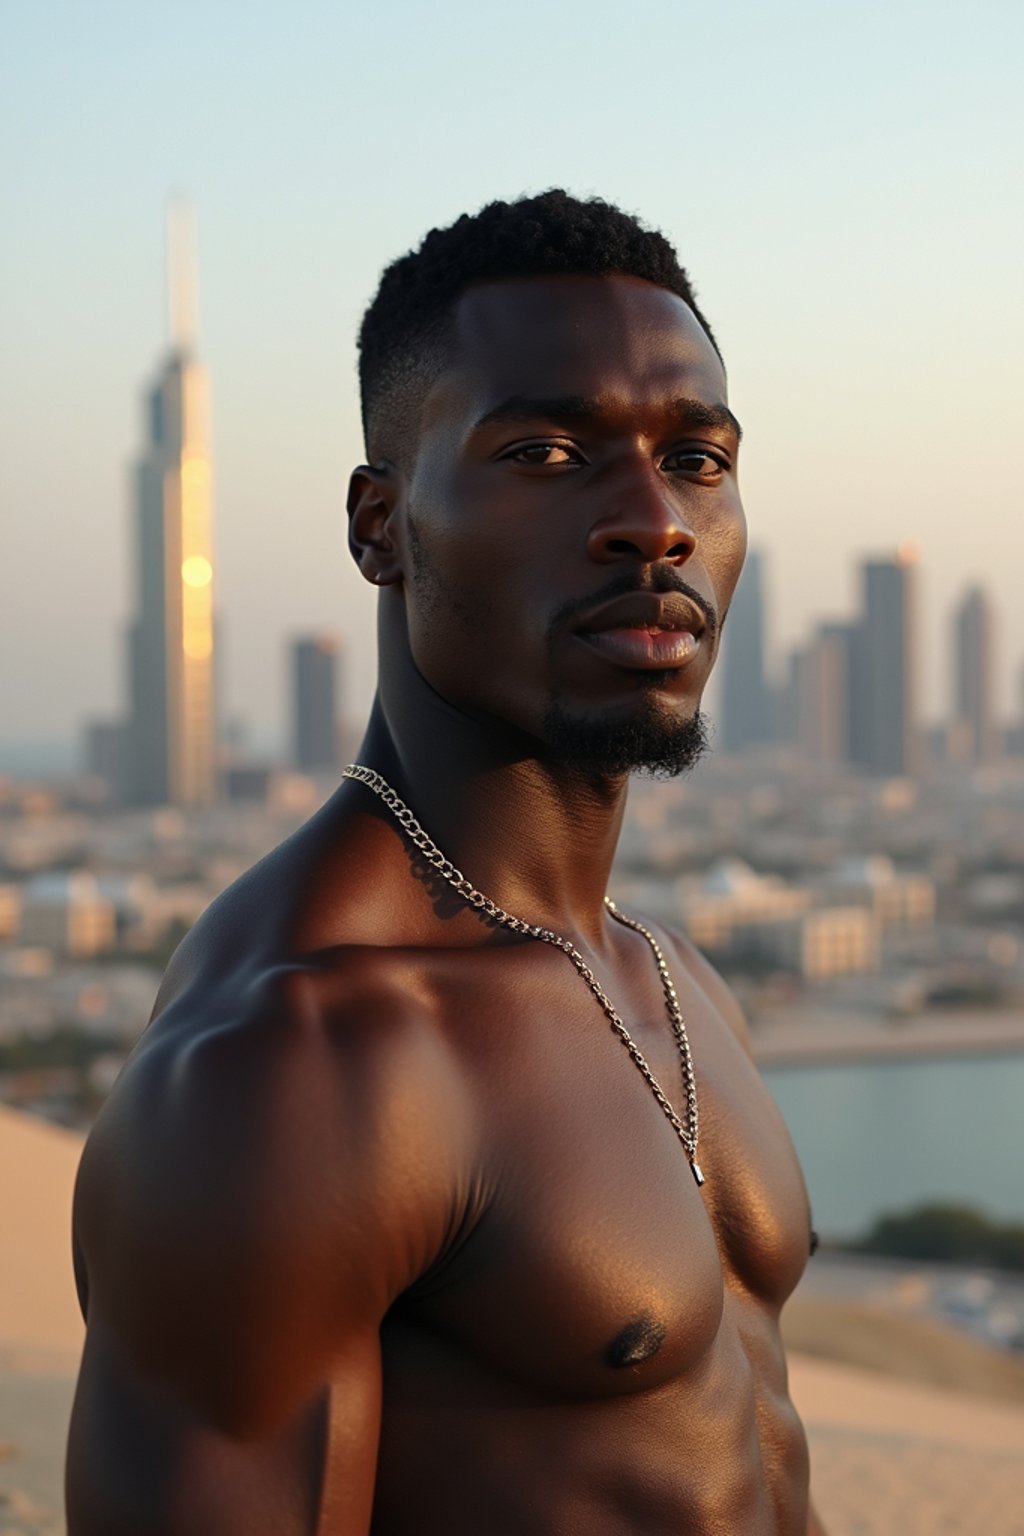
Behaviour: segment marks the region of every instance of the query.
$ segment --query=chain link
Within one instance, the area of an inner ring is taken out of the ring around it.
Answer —
[[[344,767],[342,777],[362,784],[372,791],[392,813],[409,840],[429,864],[470,906],[501,926],[557,948],[564,952],[596,998],[684,1148],[698,1186],[705,1180],[696,1158],[699,1124],[696,1084],[689,1039],[665,956],[655,936],[641,922],[622,913],[607,895],[604,904],[613,919],[643,936],[653,953],[664,994],[666,1008],[679,1055],[686,1100],[685,1121],[678,1116],[640,1049],[580,951],[566,937],[512,915],[478,890],[434,843],[406,803],[379,773],[358,763]]]

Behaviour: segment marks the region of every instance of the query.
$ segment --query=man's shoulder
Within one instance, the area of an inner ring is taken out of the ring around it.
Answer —
[[[267,964],[248,963],[219,978],[204,964],[176,986],[138,1045],[98,1119],[89,1147],[111,1148],[116,1172],[126,1158],[153,1180],[180,1182],[201,1171],[204,1184],[238,1180],[257,1193],[269,1179],[277,1188],[322,1168],[360,1166],[366,1178],[387,1163],[386,1148],[414,1101],[449,1115],[460,1088],[458,1073],[428,994],[411,984],[401,967],[364,946],[329,955]]]
[[[88,1318],[117,1316],[119,1330],[138,1333],[138,1354],[158,1338],[158,1369],[173,1371],[172,1344],[220,1332],[224,1349],[242,1353],[281,1316],[317,1313],[326,1333],[343,1329],[348,1312],[375,1319],[440,1256],[475,1141],[470,1105],[428,1003],[369,956],[356,953],[329,967],[295,962],[236,978],[232,1007],[223,987],[214,1004],[188,985],[161,1011],[106,1102],[84,1152],[75,1200],[75,1240]],[[160,1300],[160,1322],[155,1327],[154,1298]]]
[[[366,984],[393,999],[402,967],[391,964],[404,942],[402,921],[389,921],[401,906],[392,887],[368,861],[365,848],[353,846],[350,834],[328,802],[318,813],[231,882],[210,903],[173,954],[161,982],[154,1010],[155,1018],[187,992],[208,999],[226,997],[233,1006],[242,980],[248,988],[254,977],[261,987],[267,977],[317,970],[348,981],[353,992]]]
[[[83,1160],[82,1191],[95,1183],[144,1191],[156,1209],[172,1208],[194,1223],[201,1220],[206,1190],[211,1211],[231,1200],[239,1220],[257,1202],[256,1219],[302,1206],[301,1192],[307,1184],[322,1192],[329,1178],[384,1195],[414,1142],[445,1126],[448,1136],[435,1135],[431,1155],[417,1145],[415,1162],[424,1179],[443,1167],[447,1147],[463,1148],[460,1132],[469,1114],[463,1076],[416,952],[366,939],[380,937],[364,919],[360,882],[363,870],[329,805],[220,893],[176,950],[161,984],[151,1020],[97,1121]],[[188,1199],[176,1196],[193,1179]]]

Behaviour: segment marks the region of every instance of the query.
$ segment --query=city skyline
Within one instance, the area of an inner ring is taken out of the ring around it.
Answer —
[[[1015,681],[1004,706],[995,704],[995,680],[1002,655],[1000,619],[986,585],[969,581],[956,593],[948,614],[950,658],[945,692],[931,712],[921,706],[919,559],[916,549],[904,545],[888,553],[850,552],[849,574],[862,602],[842,614],[826,614],[786,648],[767,594],[771,586],[772,552],[751,547],[705,704],[715,723],[717,748],[732,752],[772,742],[799,744],[813,761],[858,764],[872,773],[914,773],[925,750],[925,734],[941,729],[949,756],[981,765],[1001,758],[1000,732],[1024,732],[1024,655],[1012,657],[1009,666]],[[336,628],[276,635],[283,675],[273,725],[253,721],[232,707],[232,699],[220,700],[219,739],[231,757],[250,752],[304,769],[322,770],[337,763],[338,732],[359,729],[364,719],[349,687],[348,637]],[[67,767],[78,766],[112,780],[111,760],[126,751],[124,729],[131,721],[85,713],[70,723],[64,746]],[[159,395],[181,362],[172,350],[154,394]],[[214,635],[224,626],[219,613],[209,632],[210,683]],[[346,687],[340,692],[337,663],[346,659]],[[327,720],[315,721],[328,700]],[[0,735],[0,773],[6,745]]]
[[[861,605],[852,615],[826,617],[773,667],[766,665],[775,616],[764,600],[770,563],[761,549],[749,550],[723,647],[712,714],[714,747],[728,754],[765,746],[797,748],[810,764],[856,767],[874,777],[914,777],[927,761],[948,760],[985,767],[1020,754],[1024,735],[1024,696],[1014,699],[1005,714],[993,709],[993,683],[997,654],[994,614],[987,590],[974,584],[964,588],[952,613],[953,657],[950,690],[939,716],[926,718],[920,704],[920,629],[918,556],[912,547],[902,546],[887,556],[862,556],[855,566]],[[229,773],[265,773],[273,763],[319,776],[340,766],[342,740],[359,727],[340,690],[339,666],[346,649],[343,637],[330,630],[280,638],[288,669],[281,728],[272,739],[254,740],[247,723],[229,712],[220,736],[220,762]],[[79,765],[109,785],[115,799],[125,798],[124,733],[118,721],[86,719],[79,734]]]
[[[863,557],[857,565],[861,603],[854,615],[828,617],[790,651],[781,670],[764,667],[773,617],[765,605],[766,561],[762,550],[750,550],[725,636],[716,744],[728,754],[762,746],[796,747],[809,764],[858,767],[873,777],[913,777],[927,761],[946,760],[983,768],[1020,754],[1024,733],[1024,698],[1003,715],[994,708],[994,678],[998,654],[997,625],[987,590],[974,584],[964,589],[952,613],[953,659],[950,690],[940,717],[926,720],[920,705],[920,647],[919,576],[916,550],[902,546],[887,557]]]
[[[78,9],[42,3],[12,12],[6,40],[12,65],[0,105],[10,237],[0,249],[0,286],[9,299],[0,367],[2,566],[17,574],[0,608],[0,736],[69,739],[81,717],[114,710],[123,691],[117,631],[129,617],[126,472],[137,448],[126,404],[160,336],[159,207],[167,187],[187,187],[203,221],[204,359],[216,383],[217,559],[225,694],[260,733],[282,733],[286,670],[281,635],[330,628],[346,633],[352,715],[364,715],[374,676],[374,599],[346,557],[344,498],[348,468],[361,459],[354,336],[383,264],[465,209],[552,184],[613,199],[667,232],[691,273],[728,362],[731,404],[746,428],[739,470],[754,543],[771,553],[776,642],[783,652],[828,615],[854,609],[853,559],[912,540],[920,549],[924,714],[944,710],[953,675],[951,609],[968,582],[986,583],[1001,621],[998,708],[1020,692],[1011,663],[1024,654],[1024,613],[1015,597],[1021,546],[1015,454],[1024,312],[1017,272],[1022,241],[1016,162],[1023,115],[1015,62],[1024,43],[1024,10],[990,0],[937,13],[922,0],[901,5],[733,4],[686,16],[687,89],[645,91],[646,112],[609,114],[608,104],[653,77],[654,39],[677,35],[679,10],[663,0],[601,23],[577,0],[559,9],[566,44],[530,58],[529,110],[511,127],[497,101],[522,98],[521,64],[494,15],[444,0],[428,14],[390,0],[373,9],[265,6],[256,20],[238,5]],[[352,58],[373,58],[382,34],[394,35],[386,114],[371,72],[351,71]],[[551,14],[528,0],[517,20],[549,31]]]
[[[723,752],[772,743],[798,747],[812,762],[856,765],[873,776],[913,776],[934,752],[982,766],[998,760],[1004,752],[1003,730],[1019,733],[1024,724],[1019,696],[1002,717],[994,704],[997,659],[991,598],[985,586],[970,583],[958,596],[952,613],[950,687],[928,741],[921,703],[919,561],[917,547],[904,543],[889,555],[861,555],[856,565],[859,603],[852,615],[827,615],[779,666],[775,611],[768,605],[768,564],[763,549],[750,547],[733,601],[711,708]],[[249,726],[228,707],[220,727],[215,719],[213,577],[207,377],[197,359],[198,268],[193,211],[179,200],[169,205],[167,227],[168,348],[145,399],[146,445],[135,469],[135,618],[129,630],[129,709],[121,733],[121,771],[112,774],[101,765],[118,749],[118,722],[84,720],[80,740],[81,760],[128,803],[209,806],[219,797],[218,760],[246,772],[253,755]],[[284,727],[269,754],[304,772],[323,773],[340,765],[339,739],[358,723],[339,706],[337,665],[342,642],[335,632],[322,630],[290,638]]]
[[[79,764],[115,783],[128,803],[208,806],[216,797],[218,739],[231,754],[253,746],[303,769],[323,770],[337,763],[338,730],[358,726],[372,701],[372,680],[356,673],[346,694],[349,711],[337,708],[337,657],[352,636],[312,625],[302,637],[278,635],[278,652],[289,657],[275,719],[250,720],[217,686],[214,641],[224,622],[213,606],[214,567],[208,375],[198,360],[198,262],[194,210],[179,193],[167,200],[165,223],[166,350],[143,397],[144,447],[131,467],[130,513],[135,525],[127,639],[127,693],[121,718],[86,709],[66,725],[62,743]],[[993,601],[987,584],[972,580],[953,595],[947,680],[930,713],[921,710],[920,599],[909,595],[919,551],[905,542],[890,556],[847,549],[847,566],[860,574],[860,612],[818,614],[809,637],[786,643],[769,595],[771,563],[764,547],[751,546],[734,599],[726,644],[708,695],[723,751],[782,739],[800,745],[818,762],[857,762],[871,772],[914,772],[926,723],[947,728],[951,751],[980,764],[999,756],[994,744],[999,726],[1024,727],[1024,654],[1005,660],[993,639]],[[6,749],[35,743],[5,736],[0,721],[0,772]],[[314,719],[325,700],[331,703],[327,721]],[[997,686],[1000,669],[1010,673],[1002,690]],[[368,612],[373,594],[361,593]]]

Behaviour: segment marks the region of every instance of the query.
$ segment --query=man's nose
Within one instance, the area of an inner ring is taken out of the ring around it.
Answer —
[[[696,537],[676,500],[669,491],[652,465],[649,471],[630,477],[629,483],[618,486],[614,497],[593,525],[588,536],[588,555],[598,563],[611,563],[630,558],[652,564],[666,559],[681,564],[690,558],[696,545]]]

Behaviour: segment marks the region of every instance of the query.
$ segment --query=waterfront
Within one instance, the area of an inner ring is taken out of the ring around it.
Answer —
[[[1024,1052],[999,1055],[764,1068],[764,1076],[785,1117],[802,1162],[818,1230],[825,1238],[847,1238],[864,1232],[880,1214],[904,1210],[929,1202],[966,1204],[998,1219],[1024,1222],[1024,1137],[1021,1130],[1021,1107],[1024,1103]]]

